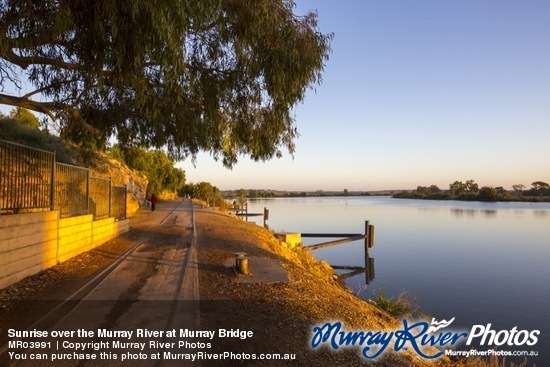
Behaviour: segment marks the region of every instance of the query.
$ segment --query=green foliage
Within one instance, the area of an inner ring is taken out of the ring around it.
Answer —
[[[524,193],[526,194],[524,195],[528,195],[537,197],[550,196],[550,186],[548,183],[541,181],[536,181],[531,184],[532,188]]]
[[[247,202],[248,192],[248,191],[242,188],[240,190],[239,188],[237,195],[237,199],[240,204],[244,204]]]
[[[374,301],[379,308],[385,311],[391,315],[395,317],[401,317],[410,315],[417,312],[417,308],[411,298],[407,297],[405,293],[401,293],[399,297],[396,298],[392,296],[388,298],[384,294],[384,290],[381,286],[378,291],[373,292],[374,297]]]
[[[533,201],[550,200],[550,185],[542,181],[537,181],[532,183],[532,190],[522,191],[526,187],[522,184],[516,184],[512,186],[515,194],[515,199],[513,199],[509,192],[502,186],[494,187],[485,186],[480,189],[477,183],[472,180],[468,180],[465,184],[461,181],[456,181],[450,184],[447,192],[440,190],[437,186],[433,185],[429,187],[419,186],[413,192],[404,192],[394,195],[395,198],[430,199],[436,200],[443,199],[447,199],[469,201],[484,201],[488,202],[495,201],[508,201],[512,200],[521,201]]]
[[[37,117],[31,112],[25,108],[17,107],[10,111],[9,117],[26,126],[37,129],[40,127],[40,123]]]
[[[220,209],[225,210],[228,206],[223,196],[220,192],[218,188],[214,186],[209,182],[200,182],[196,184],[191,183],[184,186],[181,191],[181,194],[188,195],[193,198],[201,200],[207,203],[212,206],[220,207]]]
[[[154,193],[157,195],[163,191],[176,192],[184,186],[185,182],[185,172],[181,169],[175,167],[174,162],[162,150],[149,150],[138,147],[124,147],[118,144],[109,149],[109,153],[113,158],[118,159],[122,158],[122,161],[130,168],[142,172],[148,178],[148,184],[146,192],[148,198]]]
[[[477,196],[477,199],[481,201],[489,201],[487,202],[493,201],[497,201],[498,197],[499,197],[498,193],[496,189],[491,187],[482,187],[479,192]]]
[[[71,118],[66,120],[66,123],[61,127],[60,136],[64,140],[72,142],[78,145],[83,149],[98,151],[105,151],[107,147],[107,136],[105,133],[101,134],[95,134],[85,129],[77,123],[74,119]]]
[[[472,180],[469,180],[464,183],[461,181],[456,181],[449,185],[450,193],[451,196],[463,196],[465,199],[473,197],[479,192],[479,185]]]
[[[307,89],[321,82],[321,74],[329,54],[332,35],[319,33],[316,13],[310,12],[300,17],[293,13],[295,5],[292,0],[206,0],[202,1],[186,0],[160,1],[156,0],[34,1],[5,0],[0,2],[0,28],[3,32],[0,43],[0,88],[27,80],[36,88],[22,98],[0,93],[0,103],[23,107],[47,114],[61,123],[65,136],[79,142],[89,142],[89,133],[96,137],[94,144],[103,143],[113,133],[122,144],[138,143],[149,147],[166,148],[173,159],[194,156],[201,150],[209,151],[226,166],[235,165],[238,155],[247,155],[258,161],[280,156],[282,147],[292,153],[297,135],[292,109],[304,99]]]
[[[250,198],[268,198],[275,197],[277,196],[275,192],[271,190],[258,190],[250,189],[252,190],[248,190],[247,197]]]
[[[0,138],[9,141],[56,153],[56,161],[69,164],[81,164],[81,159],[70,147],[65,144],[57,137],[51,135],[44,131],[42,131],[30,126],[22,124],[14,119],[9,118],[0,119]]]

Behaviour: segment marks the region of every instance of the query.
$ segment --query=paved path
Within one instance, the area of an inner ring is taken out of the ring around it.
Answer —
[[[93,337],[95,338],[69,338],[74,342],[110,342],[109,349],[95,350],[92,344],[77,353],[95,353],[106,352],[100,360],[81,360],[77,363],[71,359],[60,360],[55,366],[129,366],[186,366],[185,361],[153,361],[150,356],[155,353],[163,354],[164,348],[150,344],[151,339],[163,343],[171,340],[164,337],[138,337],[135,330],[163,331],[177,329],[196,329],[199,323],[198,302],[198,272],[192,200],[158,203],[156,211],[144,213],[133,229],[137,235],[135,245],[102,276],[89,283],[81,289],[81,293],[62,315],[58,312],[41,320],[29,329],[50,330],[77,331],[82,330],[93,331],[97,334],[99,330],[122,331],[134,331],[132,338]],[[27,360],[16,362],[8,362],[10,366],[36,366],[36,361]],[[141,352],[149,358],[121,362],[120,355],[126,353],[130,359],[139,358]],[[119,360],[109,359],[108,350],[119,353]],[[73,353],[75,349],[61,347],[56,353]],[[58,343],[60,338],[47,338],[40,341]],[[124,343],[124,347],[113,348],[115,340]]]

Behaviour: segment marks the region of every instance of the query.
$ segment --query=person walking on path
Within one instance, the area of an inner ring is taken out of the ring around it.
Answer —
[[[151,205],[152,211],[155,211],[155,207],[157,202],[157,199],[154,193],[153,195],[152,193],[151,198]]]

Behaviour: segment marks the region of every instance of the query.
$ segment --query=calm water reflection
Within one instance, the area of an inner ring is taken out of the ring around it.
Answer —
[[[383,287],[386,295],[399,295],[403,290],[412,295],[425,310],[438,319],[456,318],[455,324],[461,324],[468,328],[475,324],[493,323],[493,329],[509,329],[516,326],[520,329],[540,329],[541,333],[538,349],[541,353],[550,346],[550,286],[550,203],[488,203],[392,199],[387,197],[335,197],[331,198],[302,198],[249,200],[249,211],[261,212],[265,206],[270,210],[269,225],[271,229],[301,232],[341,232],[364,233],[364,220],[370,220],[376,227],[376,241],[369,254],[376,259],[376,277],[367,288],[364,274],[346,278],[346,284],[363,298],[373,297],[373,290]],[[353,243],[315,251],[314,255],[336,265],[364,266],[363,241]],[[304,239],[305,244],[318,243],[319,239]],[[537,360],[550,365],[548,355]]]

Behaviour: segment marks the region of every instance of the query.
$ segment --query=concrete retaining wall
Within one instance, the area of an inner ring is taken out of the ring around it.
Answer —
[[[117,221],[113,218],[109,218],[93,221],[92,215],[86,215],[70,218],[58,219],[58,211],[0,216],[0,289],[4,288],[19,281],[27,276],[32,275],[100,245],[129,230],[129,223],[128,219]]]

